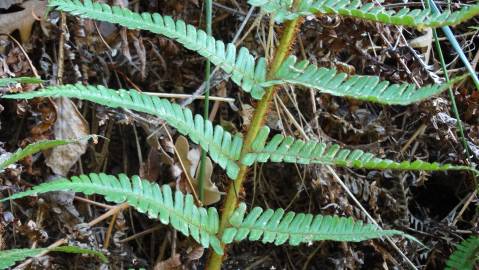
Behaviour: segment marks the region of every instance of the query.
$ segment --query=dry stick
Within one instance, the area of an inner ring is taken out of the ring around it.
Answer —
[[[348,195],[367,217],[370,221],[372,223],[380,230],[383,230],[380,226],[361,204],[354,195],[344,183],[341,179],[331,167],[330,165],[326,165],[326,167],[330,172],[333,176],[333,177],[342,187],[346,192]],[[393,247],[403,258],[411,268],[417,270],[417,268],[414,264],[401,250],[394,242],[389,236],[385,236],[386,239]]]
[[[186,94],[181,94],[167,93],[147,92],[142,91],[142,93],[147,95],[160,97],[161,98],[168,98],[185,99],[192,98],[193,96],[194,95]],[[224,97],[216,96],[209,96],[209,99],[213,101],[225,102],[230,103],[234,102],[236,100],[233,98]],[[195,99],[203,99],[206,97],[203,95],[194,97]]]
[[[165,226],[161,225],[163,224],[160,224],[148,229],[147,229],[143,231],[130,236],[125,238],[118,241],[120,243],[124,243],[138,238],[144,235],[151,233],[160,229]]]
[[[119,212],[128,208],[130,206],[126,203],[122,203],[112,208],[100,216],[93,220],[88,223],[88,226],[91,227],[97,224],[115,214]],[[63,238],[48,246],[48,250],[44,251],[37,255],[32,258],[29,259],[24,262],[16,267],[14,269],[18,270],[23,269],[28,266],[32,262],[34,258],[38,258],[45,255],[51,251],[49,250],[60,246],[66,243],[67,243],[68,239],[67,238]]]
[[[181,106],[184,107],[188,105],[193,101],[199,96],[203,94],[206,88],[206,82],[202,82],[204,83],[187,99],[181,103]],[[235,43],[238,38],[249,20],[254,10],[254,7],[251,7],[248,12],[246,16],[235,35],[231,43]],[[218,71],[220,70],[219,66],[216,66],[212,72],[209,80],[211,81],[215,76]],[[228,79],[228,76],[224,77]],[[213,88],[216,85],[212,85]]]
[[[455,226],[459,219],[467,208],[472,201],[476,196],[476,192],[474,191],[473,191],[467,200],[464,204],[460,211],[453,221],[451,225],[454,226]]]
[[[276,87],[272,86],[267,89],[263,98],[261,99],[256,108],[248,131],[245,137],[244,143],[241,156],[242,156],[246,153],[250,152],[252,143],[256,137],[265,119],[265,117],[270,108],[270,104],[275,93]],[[302,18],[297,18],[288,22],[287,22],[274,58],[268,72],[268,79],[272,77],[276,72],[289,54],[293,43],[295,39],[297,31],[302,22]],[[228,219],[237,207],[239,195],[238,193],[242,190],[244,179],[245,181],[248,170],[248,167],[241,164],[237,179],[229,183],[228,191],[221,215],[220,226],[218,234],[221,235],[228,225]],[[214,270],[219,270],[221,267],[223,256],[212,252],[207,264],[207,269]],[[222,244],[224,250],[226,245]]]
[[[370,222],[377,226],[379,230],[383,230],[375,220],[367,211],[361,204],[359,201],[344,183],[341,179],[332,168],[330,165],[326,165],[327,169],[330,171],[334,178],[342,187],[348,195],[361,210],[368,218]],[[303,137],[308,141],[309,139],[308,135],[304,131],[299,124],[294,118],[282,101],[278,97],[279,102],[286,114],[290,119],[293,124],[300,132]],[[403,258],[413,269],[417,269],[416,267],[402,251],[397,246],[392,240],[389,236],[385,236],[386,239]]]

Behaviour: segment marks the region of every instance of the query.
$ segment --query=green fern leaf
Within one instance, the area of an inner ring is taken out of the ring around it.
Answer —
[[[174,20],[169,16],[163,16],[157,13],[152,14],[148,13],[135,13],[127,9],[116,6],[111,7],[103,3],[94,3],[90,0],[83,1],[83,3],[77,0],[50,0],[49,5],[59,10],[65,11],[77,16],[103,21],[120,24],[131,29],[140,29],[163,35],[167,37],[175,40],[184,45],[188,49],[192,50],[209,59],[214,65],[218,66],[228,74],[232,74],[231,79],[237,84],[241,86],[244,91],[250,92],[254,98],[260,99],[264,93],[264,86],[260,85],[266,80],[266,61],[262,57],[255,63],[255,57],[244,47],[240,48],[238,53],[234,44],[230,43],[226,45],[221,41],[216,40],[211,36],[207,35],[203,30],[199,30],[181,20]]]
[[[296,56],[289,56],[275,75],[275,79],[274,83],[289,83],[315,89],[323,93],[344,97],[350,97],[355,99],[391,105],[406,105],[421,101],[438,94],[446,90],[452,85],[457,82],[464,79],[465,76],[458,77],[450,81],[450,83],[438,85],[428,85],[417,89],[414,84],[391,84],[387,81],[381,81],[379,77],[375,76],[361,76],[357,75],[349,77],[346,73],[338,73],[335,69],[319,68],[305,60],[297,62]]]
[[[15,199],[53,191],[68,190],[72,190],[76,192],[81,192],[87,195],[96,194],[105,196],[105,200],[116,203],[121,203],[126,202],[137,210],[142,213],[147,213],[150,218],[157,218],[164,224],[170,224],[176,229],[187,236],[191,235],[192,238],[205,247],[211,246],[217,254],[223,253],[219,239],[216,237],[219,227],[219,217],[215,208],[208,208],[198,207],[194,204],[193,197],[189,194],[185,195],[178,191],[173,194],[171,188],[167,185],[160,186],[157,184],[141,179],[137,175],[130,178],[121,173],[118,177],[104,174],[93,174],[76,176],[69,179],[63,178],[55,181],[41,184],[29,190],[15,194],[7,198],[0,200],[2,202],[11,199]]]
[[[93,136],[89,136],[76,140],[46,140],[37,142],[30,144],[23,149],[19,149],[14,153],[9,156],[8,155],[4,161],[0,160],[0,170],[4,169],[9,165],[14,163],[28,156],[43,150],[49,149],[57,146],[69,144],[76,143],[80,140],[87,140]]]
[[[92,101],[102,105],[114,108],[120,107],[134,110],[154,115],[159,117],[175,128],[182,134],[187,135],[194,142],[200,145],[221,168],[225,169],[227,174],[231,179],[235,179],[239,171],[239,167],[236,161],[239,159],[243,142],[242,137],[238,134],[233,136],[219,125],[213,126],[212,122],[204,119],[201,115],[197,114],[193,116],[191,110],[184,108],[177,104],[172,104],[168,100],[146,95],[134,90],[121,90],[117,91],[100,86],[86,86],[79,84],[74,85],[52,86],[39,91],[8,95],[2,98],[30,99],[37,97],[66,97]]]
[[[479,15],[479,4],[464,7],[455,12],[445,12],[442,14],[435,14],[427,9],[413,9],[403,8],[398,11],[387,9],[370,2],[364,4],[359,0],[301,0],[298,7],[295,11],[291,11],[293,0],[249,0],[248,3],[253,6],[261,7],[264,12],[274,14],[275,21],[281,22],[299,17],[318,13],[329,15],[339,15],[346,16],[389,24],[407,26],[422,29],[428,27],[437,27],[449,25],[455,25]]]
[[[451,270],[473,270],[476,263],[479,259],[479,236],[472,236],[462,241],[462,242],[457,245],[456,250],[451,254],[446,263],[446,269]]]
[[[421,243],[413,237],[396,230],[379,230],[374,225],[368,224],[364,224],[360,221],[355,221],[351,218],[347,218],[335,216],[327,216],[290,212],[286,212],[281,208],[276,210],[268,209],[265,212],[261,207],[256,207],[251,210],[249,214],[245,217],[246,205],[242,202],[238,208],[234,211],[229,220],[231,226],[225,230],[222,236],[222,241],[227,244],[233,241],[239,241],[244,240],[247,236],[249,241],[258,241],[261,237],[263,243],[273,243],[276,245],[281,245],[288,241],[290,245],[298,245],[302,243],[309,243],[322,240],[347,241],[357,242],[370,239],[380,238],[384,236],[399,235],[404,236],[419,243]]]
[[[297,140],[290,136],[286,137],[279,134],[275,135],[268,143],[267,140],[270,130],[267,126],[262,128],[253,142],[251,151],[243,156],[241,161],[243,164],[249,166],[255,162],[266,162],[270,160],[273,162],[284,162],[306,164],[321,164],[332,165],[342,167],[348,167],[366,169],[382,169],[405,170],[441,171],[448,170],[468,170],[478,174],[479,172],[471,167],[447,164],[430,163],[418,160],[411,162],[407,161],[397,162],[387,159],[376,158],[372,153],[366,153],[361,150],[353,150],[343,149],[337,144],[328,146],[324,143],[320,143],[313,140],[309,141]]]
[[[17,262],[25,260],[26,258],[36,256],[46,251],[60,252],[67,253],[84,254],[93,255],[99,257],[102,261],[106,263],[107,261],[106,257],[100,252],[93,250],[81,248],[74,246],[63,246],[50,249],[46,248],[26,249],[15,249],[0,251],[0,270],[6,269],[12,266]]]
[[[445,84],[438,86],[428,86],[418,89],[413,85],[391,85],[387,82],[380,82],[379,77],[365,76],[355,76],[346,80],[347,75],[343,73],[338,73],[333,69],[318,68],[305,61],[297,62],[295,57],[291,56],[284,62],[273,80],[266,81],[266,62],[264,58],[259,58],[257,62],[254,57],[244,46],[237,52],[234,44],[230,43],[226,45],[221,41],[215,40],[212,36],[208,36],[203,30],[199,30],[181,20],[174,20],[170,17],[157,14],[141,13],[135,13],[127,9],[115,6],[111,7],[102,3],[93,3],[89,0],[83,2],[71,0],[50,0],[50,5],[66,12],[88,18],[116,23],[132,29],[144,29],[174,39],[189,49],[194,51],[207,58],[214,64],[222,69],[227,73],[232,75],[231,79],[245,91],[250,92],[253,98],[259,99],[265,94],[265,88],[276,84],[291,83],[313,88],[332,95],[353,97],[358,99],[387,104],[407,105],[427,98],[447,89],[449,85]]]
[[[0,269],[6,269],[9,267],[13,266],[16,262],[25,260],[26,258],[35,256],[41,253],[47,249],[14,249],[10,250],[0,251]]]
[[[0,78],[0,87],[4,87],[15,83],[25,83],[23,84],[32,83],[30,84],[37,83],[42,83],[43,81],[34,77],[17,77],[15,78]]]

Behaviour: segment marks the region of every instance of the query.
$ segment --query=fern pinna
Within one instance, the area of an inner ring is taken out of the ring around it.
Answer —
[[[212,247],[216,253],[223,254],[223,249],[221,243],[228,243],[234,240],[243,240],[249,233],[251,241],[257,239],[264,233],[263,242],[270,242],[275,240],[278,245],[289,238],[291,244],[296,245],[305,241],[309,242],[321,240],[352,241],[359,241],[376,238],[388,235],[401,235],[414,239],[399,231],[391,230],[379,230],[371,225],[365,225],[360,222],[355,222],[348,218],[315,216],[313,223],[311,214],[296,214],[289,212],[283,216],[284,210],[279,208],[273,216],[268,214],[273,210],[269,209],[260,216],[263,211],[260,207],[254,208],[247,217],[243,219],[246,209],[245,205],[241,203],[235,215],[230,218],[231,228],[222,235],[218,235],[219,219],[216,208],[211,207],[207,209],[195,206],[192,194],[185,195],[179,191],[173,192],[169,185],[160,186],[147,180],[134,176],[130,178],[122,174],[118,175],[93,174],[76,176],[69,179],[64,178],[36,186],[31,189],[0,200],[2,202],[53,191],[70,190],[87,194],[97,194],[105,196],[106,201],[118,203],[126,202],[140,212],[145,213],[152,218],[157,218],[164,224],[169,224],[186,236],[190,236],[204,247]]]
[[[446,270],[471,270],[475,269],[474,267],[479,260],[479,236],[470,236],[470,237],[460,242],[456,247],[455,251],[451,254],[446,263]]]
[[[378,3],[370,2],[363,3],[361,0],[299,0],[299,4],[295,10],[291,10],[293,4],[293,0],[249,0],[248,3],[253,6],[261,7],[264,12],[273,14],[276,21],[281,22],[303,16],[315,14],[336,15],[348,16],[356,18],[390,24],[413,27],[422,29],[428,27],[438,27],[448,25],[455,25],[470,19],[479,14],[479,4],[463,7],[459,10],[454,12],[447,11],[441,14],[436,14],[427,9],[415,9],[403,8],[398,11],[387,9]]]
[[[265,88],[276,84],[290,83],[312,88],[322,92],[338,96],[346,96],[368,101],[393,105],[406,105],[426,99],[447,89],[450,85],[446,84],[425,86],[417,89],[415,85],[406,84],[398,85],[381,82],[378,76],[354,76],[350,78],[345,73],[337,73],[335,69],[318,68],[307,61],[297,62],[295,57],[290,57],[282,63],[280,69],[271,78],[267,78],[267,67],[265,59],[261,56],[257,61],[247,48],[241,47],[238,52],[234,44],[230,43],[226,45],[213,37],[181,20],[174,20],[169,16],[163,16],[157,13],[135,13],[125,8],[111,7],[103,3],[94,3],[90,0],[81,1],[75,0],[50,0],[49,4],[59,10],[83,17],[120,24],[131,29],[142,29],[174,39],[187,48],[207,58],[214,64],[231,76],[232,81],[239,85],[243,91],[250,93],[255,100],[262,98],[265,92]],[[452,83],[457,82],[460,78],[452,81]]]
[[[100,86],[86,86],[79,84],[74,85],[54,86],[38,91],[7,95],[2,98],[27,99],[39,97],[65,97],[83,99],[114,108],[120,107],[158,116],[181,133],[190,137],[192,141],[199,144],[221,168],[225,169],[227,174],[231,179],[235,179],[239,171],[239,160],[243,164],[249,166],[256,162],[265,162],[269,160],[276,162],[291,162],[305,164],[311,163],[370,169],[424,170],[429,171],[452,170],[469,170],[476,172],[473,168],[465,166],[447,164],[443,165],[421,161],[410,162],[406,161],[400,163],[376,157],[372,154],[357,150],[352,151],[347,149],[343,149],[338,145],[327,146],[326,144],[313,141],[296,140],[292,137],[285,137],[276,134],[268,143],[269,127],[263,127],[255,139],[251,149],[240,158],[243,146],[243,139],[240,134],[233,135],[218,125],[213,126],[212,122],[204,119],[200,114],[193,115],[189,109],[160,98],[143,94],[135,90],[122,90],[117,91]]]

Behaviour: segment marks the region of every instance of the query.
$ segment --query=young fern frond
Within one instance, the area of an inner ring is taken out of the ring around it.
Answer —
[[[250,92],[254,98],[260,99],[264,93],[264,86],[260,85],[266,80],[266,62],[264,58],[260,58],[256,63],[254,56],[244,47],[240,48],[238,53],[234,44],[230,43],[226,45],[222,41],[216,40],[211,36],[207,35],[203,30],[197,29],[193,26],[181,20],[174,20],[169,16],[163,16],[157,13],[152,14],[144,12],[140,14],[132,12],[128,9],[117,6],[112,7],[106,4],[97,2],[93,4],[91,0],[84,0],[83,3],[77,0],[50,0],[49,5],[59,10],[68,12],[81,17],[110,22],[119,24],[130,29],[140,29],[163,35],[177,41],[186,47],[209,59],[214,65],[218,66],[228,74],[232,74],[231,79],[245,91]]]
[[[187,236],[191,235],[192,238],[206,248],[210,246],[219,254],[223,253],[219,240],[216,236],[219,226],[219,219],[218,214],[215,208],[209,208],[197,207],[194,203],[193,197],[189,194],[185,195],[177,190],[174,194],[168,185],[159,186],[159,185],[140,178],[137,175],[130,178],[123,174],[117,176],[102,174],[93,174],[76,176],[69,179],[63,178],[36,186],[29,190],[15,194],[7,198],[0,200],[2,202],[11,199],[15,199],[53,191],[70,190],[77,192],[81,192],[87,195],[96,194],[105,196],[105,200],[116,203],[121,203],[126,202],[138,211],[142,213],[147,213],[150,218],[157,218],[164,224],[170,224],[176,229]]]
[[[479,236],[471,236],[460,243],[456,246],[456,250],[451,254],[446,263],[446,270],[473,270],[476,263],[479,259]]]
[[[25,260],[26,258],[36,256],[41,254],[46,251],[58,252],[80,254],[85,254],[97,256],[99,258],[105,263],[108,261],[105,256],[100,252],[94,250],[82,248],[74,246],[62,246],[51,249],[45,248],[18,249],[15,249],[0,251],[0,270],[6,269],[12,266],[17,262]]]
[[[390,105],[406,105],[418,102],[424,100],[440,93],[446,90],[455,83],[463,79],[466,76],[461,76],[454,79],[447,83],[436,85],[428,85],[418,88],[413,84],[391,84],[387,81],[381,81],[379,77],[375,76],[367,76],[355,75],[348,78],[349,74],[337,72],[335,69],[319,68],[305,60],[298,62],[295,56],[289,56],[275,75],[275,79],[282,83],[287,83],[299,85],[317,90],[321,92],[337,96],[348,97],[360,100]]]
[[[49,149],[57,146],[69,144],[78,142],[80,140],[87,140],[90,136],[76,140],[46,140],[40,141],[30,144],[23,149],[19,149],[14,153],[9,156],[4,160],[0,160],[0,171],[4,169],[9,165],[14,163],[28,156],[43,150]]]
[[[197,114],[193,116],[192,112],[187,108],[183,108],[179,105],[160,98],[143,94],[135,90],[122,90],[117,91],[100,86],[85,86],[81,84],[74,85],[52,86],[39,91],[8,95],[2,98],[32,99],[38,97],[63,97],[76,98],[90,101],[113,108],[121,107],[157,116],[165,121],[170,125],[178,130],[179,133],[186,135],[194,142],[200,145],[221,168],[225,169],[227,174],[230,178],[235,179],[239,171],[239,167],[236,161],[239,159],[243,142],[242,138],[239,134],[233,135],[218,125],[213,126],[212,122],[204,119],[201,115]]]
[[[289,57],[283,64],[272,80],[266,81],[267,66],[264,58],[260,58],[256,61],[254,56],[244,47],[240,48],[238,54],[234,44],[230,43],[226,45],[221,41],[215,40],[212,36],[208,36],[203,30],[197,29],[181,20],[174,20],[169,16],[162,16],[158,14],[135,13],[127,9],[115,6],[111,7],[103,3],[92,3],[91,0],[86,0],[82,3],[74,0],[50,0],[50,5],[67,12],[83,17],[116,23],[132,29],[144,29],[174,39],[188,48],[209,59],[214,65],[218,66],[227,73],[232,75],[231,79],[245,91],[250,92],[253,98],[259,99],[265,94],[265,88],[273,85],[287,83],[296,84],[316,89],[322,92],[338,96],[345,96],[385,104],[407,105],[422,100],[439,93],[448,88],[448,83],[437,86],[427,86],[417,89],[414,85],[404,84],[400,85],[392,84],[386,81],[381,82],[379,77],[373,76],[354,76],[348,79],[345,73],[337,73],[335,69],[318,68],[306,61],[297,62],[294,56]]]
[[[434,14],[428,9],[415,9],[403,8],[398,11],[387,9],[372,2],[364,3],[359,0],[300,0],[297,10],[291,11],[293,0],[249,0],[248,3],[253,6],[261,7],[264,12],[274,14],[275,21],[280,22],[287,20],[291,20],[300,16],[312,15],[317,13],[329,15],[339,15],[346,16],[389,24],[407,26],[422,29],[428,27],[437,27],[449,25],[455,25],[479,15],[479,4],[464,7],[457,11],[453,12],[445,12],[442,14]]]
[[[419,243],[421,243],[413,237],[396,230],[380,230],[375,226],[371,224],[364,224],[360,221],[355,221],[351,218],[307,214],[303,213],[287,212],[280,208],[275,210],[269,209],[265,211],[259,207],[253,208],[245,218],[246,205],[242,202],[238,208],[234,211],[229,220],[231,226],[225,230],[222,236],[222,241],[227,244],[233,241],[240,241],[248,238],[249,241],[258,241],[261,237],[263,243],[273,243],[276,245],[281,245],[288,241],[290,245],[298,245],[302,243],[308,243],[321,240],[348,241],[356,242],[383,237],[383,236],[400,235],[408,238]]]
[[[285,137],[279,134],[274,135],[271,140],[267,141],[270,130],[266,125],[259,132],[252,145],[252,149],[242,158],[241,162],[245,165],[249,166],[255,162],[266,162],[270,160],[273,162],[284,162],[306,164],[324,164],[342,167],[348,167],[364,169],[382,169],[405,170],[441,171],[450,170],[468,170],[478,174],[479,172],[471,167],[447,164],[430,163],[418,160],[411,162],[409,161],[397,162],[387,159],[383,159],[376,157],[370,153],[366,153],[361,150],[356,150],[342,149],[338,144],[328,145],[312,140],[308,141],[298,140],[290,136]]]

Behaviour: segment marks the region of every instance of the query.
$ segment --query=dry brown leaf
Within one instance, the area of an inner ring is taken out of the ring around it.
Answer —
[[[58,113],[54,128],[55,139],[76,139],[84,137],[89,134],[88,124],[78,110],[75,104],[69,98],[60,98],[55,101]],[[54,173],[58,175],[65,176],[74,164],[79,160],[81,155],[85,153],[88,141],[84,140],[79,141],[79,142],[56,147],[48,155],[46,159],[46,165],[51,168]]]
[[[193,181],[193,185],[198,194],[199,192],[198,182],[196,178],[198,175],[199,170],[200,150],[198,149],[190,149],[188,141],[184,136],[179,136],[176,141],[175,146],[178,155],[186,169],[188,174]],[[202,202],[205,205],[210,205],[216,203],[221,200],[221,195],[224,195],[224,193],[219,191],[218,187],[212,182],[211,178],[213,170],[213,166],[211,160],[208,158],[206,158],[205,174],[204,199]]]
[[[4,0],[0,1],[0,9],[6,9],[10,8],[13,5],[18,4],[24,1],[22,0]]]
[[[31,33],[32,25],[36,20],[35,16],[40,17],[45,13],[47,1],[33,0],[24,2],[21,6],[25,9],[21,11],[8,13],[4,14],[0,14],[0,33],[9,34],[16,30],[19,30],[21,39],[22,42],[26,42],[29,38]]]
[[[174,255],[168,259],[160,262],[155,265],[153,269],[156,270],[165,270],[182,269],[182,264],[180,258],[180,254],[176,254]]]

